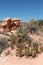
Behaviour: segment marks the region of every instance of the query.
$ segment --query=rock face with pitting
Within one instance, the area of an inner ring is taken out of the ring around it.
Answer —
[[[20,25],[20,19],[18,18],[5,18],[4,20],[3,18],[2,24],[1,24],[4,32],[10,32],[14,30],[17,30]]]

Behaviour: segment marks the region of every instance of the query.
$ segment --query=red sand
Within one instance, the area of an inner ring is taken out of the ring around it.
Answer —
[[[0,59],[0,65],[43,65],[43,53],[39,54],[37,57],[33,58],[29,57],[29,58],[24,57],[20,58],[15,56],[15,55],[14,53],[12,57],[12,55],[5,56],[7,57],[2,56]],[[13,52],[14,52],[14,51],[13,50]]]

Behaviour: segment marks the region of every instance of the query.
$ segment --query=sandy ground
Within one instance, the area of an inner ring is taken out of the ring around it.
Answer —
[[[0,65],[43,65],[43,53],[39,54],[37,57],[33,58],[29,57],[29,58],[24,57],[20,58],[15,56],[14,51],[13,49],[13,55],[9,55],[5,57],[4,56],[0,57]]]
[[[43,53],[39,54],[37,57],[33,58],[29,57],[30,58],[22,57],[23,58],[16,57],[15,52],[17,51],[13,50],[13,51],[9,48],[5,50],[0,57],[0,65],[43,65]],[[40,36],[32,35],[29,34],[29,36],[38,42],[39,42],[40,39],[43,43],[43,37],[42,37],[39,35]],[[7,56],[4,56],[4,53],[7,51],[10,50],[11,52],[11,54]]]
[[[40,42],[43,43],[43,36],[39,35],[32,34],[28,34],[28,36],[35,40],[36,42]]]

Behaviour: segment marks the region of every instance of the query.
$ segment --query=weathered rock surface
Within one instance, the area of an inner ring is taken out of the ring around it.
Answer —
[[[11,32],[13,30],[17,30],[20,25],[20,19],[18,18],[4,18],[1,25],[2,25],[2,28],[4,32]]]

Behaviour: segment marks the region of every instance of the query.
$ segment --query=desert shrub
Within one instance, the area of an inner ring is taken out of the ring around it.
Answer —
[[[21,57],[25,55],[28,56],[28,55],[31,55],[30,46],[31,46],[31,42],[33,39],[30,38],[29,36],[27,36],[26,32],[24,31],[24,29],[22,29],[22,27],[21,28],[19,28],[19,30],[18,30],[18,34],[17,34],[17,41],[16,40],[17,52],[16,55],[17,55]],[[24,31],[24,32],[23,31]]]
[[[11,43],[11,48],[14,49],[14,46],[16,42],[16,36],[13,34],[10,35]]]
[[[40,43],[41,48],[40,46],[41,52],[43,52],[43,43]]]
[[[32,57],[36,56],[39,52],[40,54],[42,50],[42,44],[34,42],[31,44],[32,46],[31,45],[32,49]]]
[[[25,52],[26,57],[33,56],[31,57],[36,57],[39,52],[40,54],[43,49],[42,45],[39,43],[38,43],[31,41],[32,42],[28,42],[28,46],[26,47]]]
[[[32,57],[36,57],[38,53],[41,53],[41,51],[43,50],[43,46],[40,43],[35,42],[36,41],[29,37],[29,36],[27,36],[26,32],[31,27],[27,26],[26,27],[22,26],[18,29],[18,31],[17,31],[16,46],[17,46],[17,52],[16,55],[21,57],[25,55],[26,57],[32,56]],[[37,22],[33,22],[33,25],[35,29],[35,33],[37,33],[38,27],[37,26],[38,24]],[[36,24],[36,27],[35,24]],[[24,27],[24,28],[23,27]],[[26,30],[27,29],[27,30]]]
[[[19,55],[17,56],[22,57],[24,55],[23,52],[24,44],[22,43],[22,39],[18,39],[16,45],[17,49],[16,52],[17,50],[16,55]]]
[[[31,43],[32,41],[30,37],[27,41],[26,46],[27,44],[27,48],[25,50],[25,55],[28,57],[32,55],[32,50]]]
[[[34,42],[31,42],[32,53],[32,57],[36,57],[37,54],[35,53],[37,53],[38,43]]]
[[[25,34],[26,35],[20,35],[18,36],[16,45],[17,47],[17,51],[16,55],[20,56],[21,57],[25,55],[27,55],[32,52],[30,51],[29,47],[31,46],[31,43],[32,39]]]
[[[25,54],[26,54],[26,57],[32,56],[32,48],[30,47],[28,47]]]
[[[17,48],[16,53],[17,56],[22,57],[23,55],[22,49],[23,50],[20,46],[20,48]]]
[[[3,34],[2,30],[1,32],[0,30],[0,34]]]
[[[5,37],[0,37],[0,55],[5,48],[6,50],[6,48],[8,45],[8,39]]]
[[[34,51],[33,49],[32,53],[32,57],[36,57],[37,54],[35,49]]]
[[[37,53],[41,53],[42,49],[42,46],[39,42],[37,49]]]

